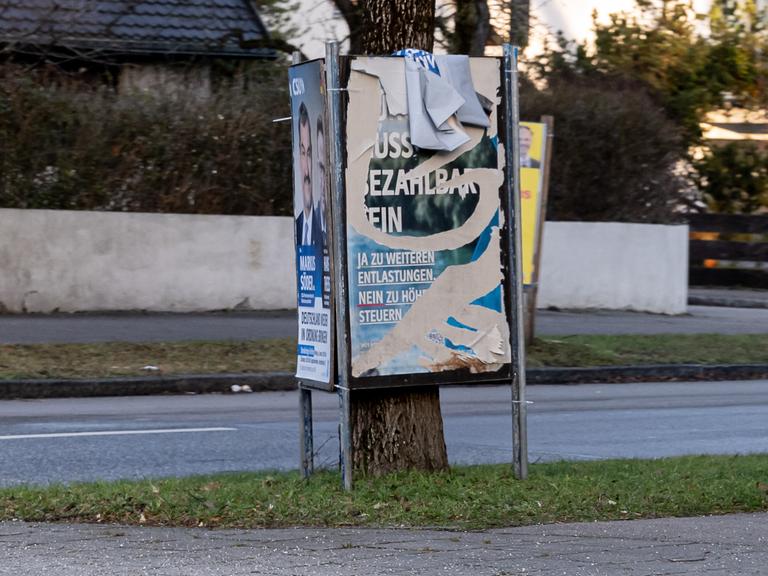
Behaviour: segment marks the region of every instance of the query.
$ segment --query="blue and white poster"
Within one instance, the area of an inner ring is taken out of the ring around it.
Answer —
[[[298,323],[297,366],[296,375],[298,379],[327,383],[331,381],[332,322],[331,307],[330,230],[327,199],[328,182],[327,177],[325,99],[323,62],[318,60],[291,67],[289,73],[292,121],[293,153],[295,241]]]

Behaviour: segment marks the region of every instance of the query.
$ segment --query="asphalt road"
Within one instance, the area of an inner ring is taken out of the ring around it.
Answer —
[[[114,341],[138,342],[153,341],[216,340],[244,340],[295,336],[297,331],[295,311],[276,312],[238,312],[195,314],[104,314],[0,315],[0,344],[67,343],[80,343]],[[689,306],[689,314],[676,316],[620,311],[591,311],[585,312],[540,310],[537,314],[537,335],[599,334],[717,333],[724,334],[768,333],[768,309],[760,309]]]
[[[256,394],[68,399],[0,402],[0,485],[29,484],[170,476],[245,470],[296,469],[298,458],[298,413],[296,392]],[[659,457],[686,454],[722,454],[768,452],[768,381],[745,382],[628,384],[529,387],[528,394],[530,460],[588,460],[621,457]],[[449,458],[452,463],[511,462],[510,389],[505,387],[443,388],[442,401]],[[314,393],[316,463],[328,467],[337,466],[338,442],[336,435],[337,401],[333,394]]]

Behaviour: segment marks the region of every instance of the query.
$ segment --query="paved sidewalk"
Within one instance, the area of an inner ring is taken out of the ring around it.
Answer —
[[[764,290],[731,289],[723,288],[690,287],[689,292],[688,301],[689,305],[753,308],[768,309],[768,287]]]
[[[755,576],[768,574],[768,513],[712,517],[530,526],[469,533],[427,530],[363,529],[218,530],[87,525],[0,523],[0,575],[29,576],[52,573],[58,576],[131,576],[146,575],[169,576],[247,575],[258,574],[274,576],[451,575],[492,576],[530,575],[605,576],[641,576],[660,575]]]

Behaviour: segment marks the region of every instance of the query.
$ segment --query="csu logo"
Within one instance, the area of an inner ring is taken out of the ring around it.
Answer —
[[[302,78],[293,78],[290,83],[291,95],[294,96],[300,96],[304,94],[305,90],[304,83]]]

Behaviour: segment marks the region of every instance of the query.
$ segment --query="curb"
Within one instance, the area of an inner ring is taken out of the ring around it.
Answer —
[[[590,368],[535,368],[526,370],[526,384],[574,384],[597,383],[622,383],[668,381],[711,381],[768,379],[768,364],[707,365],[695,364],[661,364],[659,365],[598,367]]]
[[[265,373],[162,376],[94,379],[40,379],[0,381],[0,399],[35,399],[73,397],[91,397],[178,394],[233,393],[232,386],[249,386],[252,392],[273,391],[288,391],[296,389],[296,381],[292,373],[271,372]],[[710,381],[768,379],[768,364],[730,365],[660,365],[581,368],[531,368],[526,371],[526,384],[535,385],[551,384],[562,385],[573,385],[589,383],[622,383],[668,381]]]
[[[291,373],[266,373],[193,375],[90,379],[40,379],[0,381],[0,399],[32,399],[74,397],[91,397],[178,394],[231,393],[233,385],[250,386],[252,391],[281,391],[292,390],[296,388],[295,378]]]
[[[768,300],[764,300],[741,298],[718,297],[706,296],[688,296],[688,305],[737,308],[764,309],[768,309]]]

